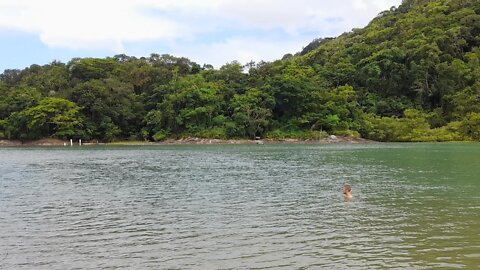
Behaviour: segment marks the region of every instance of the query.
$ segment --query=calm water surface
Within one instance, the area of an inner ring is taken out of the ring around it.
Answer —
[[[375,144],[371,145],[295,145],[185,146],[49,148],[0,148],[0,269],[329,269],[480,269],[480,144]],[[355,198],[345,202],[340,192],[345,182],[352,183]]]

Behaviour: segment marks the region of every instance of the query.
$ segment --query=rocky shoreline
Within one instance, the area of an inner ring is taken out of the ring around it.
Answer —
[[[128,141],[108,143],[86,142],[81,144],[88,146],[100,144],[103,145],[214,145],[229,144],[233,145],[256,144],[360,144],[375,143],[375,141],[360,138],[333,136],[319,140],[313,139],[309,139],[305,140],[301,139],[264,139],[258,140],[236,139],[230,139],[226,140],[220,139],[208,139],[192,137],[179,139],[169,139],[159,142],[141,142],[143,141],[134,142]],[[48,139],[43,139],[31,141],[7,140],[0,140],[0,147],[5,146],[5,147],[24,146],[59,146],[70,145],[70,141],[65,140],[46,138]],[[73,144],[78,146],[78,140]]]
[[[65,140],[55,139],[41,139],[39,140],[30,141],[10,140],[0,140],[0,146],[62,146],[65,144],[70,144],[70,142]]]
[[[331,136],[331,137],[323,139],[305,139],[307,140],[299,139],[263,139],[257,140],[235,139],[226,140],[218,139],[189,138],[181,139],[170,139],[160,142],[150,143],[153,144],[177,145],[187,144],[185,145],[194,144],[206,145],[213,144],[332,144],[336,143],[353,144],[357,144],[376,143],[373,141],[361,138]]]

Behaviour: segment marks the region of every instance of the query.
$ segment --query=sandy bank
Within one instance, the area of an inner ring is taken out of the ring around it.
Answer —
[[[0,146],[17,146],[22,145],[22,142],[21,141],[11,140],[0,140]]]
[[[24,141],[24,142],[17,140],[0,140],[0,146],[62,146],[65,144],[70,144],[70,142],[65,140],[47,138],[43,139],[31,141]]]

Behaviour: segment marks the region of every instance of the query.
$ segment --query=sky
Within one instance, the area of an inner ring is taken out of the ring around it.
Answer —
[[[217,67],[235,60],[244,63],[263,60],[270,61],[281,58],[285,54],[298,52],[315,38],[328,37],[335,37],[354,28],[363,27],[380,12],[400,4],[402,0],[201,0],[0,0],[0,72],[6,69],[24,68],[34,64],[47,64],[55,60],[65,62],[75,57],[104,57],[122,54],[140,57],[155,53],[186,57],[200,64],[211,64]]]

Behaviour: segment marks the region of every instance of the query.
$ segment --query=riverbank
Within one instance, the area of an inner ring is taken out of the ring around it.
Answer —
[[[199,144],[201,145],[218,144],[331,144],[338,143],[351,144],[355,144],[375,143],[377,142],[361,138],[331,136],[323,139],[281,139],[262,139],[258,140],[236,139],[230,139],[226,140],[220,139],[208,139],[198,138],[170,139],[160,142],[149,143],[151,144],[170,145],[184,144],[189,145]]]
[[[315,140],[317,139],[274,139],[251,140],[243,139],[208,139],[192,137],[177,139],[169,139],[159,142],[137,141],[121,141],[106,143],[86,142],[82,145],[95,145],[99,144],[104,145],[214,145],[229,144],[233,145],[256,144],[358,144],[377,143],[374,141],[361,138],[335,136],[329,136],[331,137]],[[0,140],[0,146],[59,146],[70,145],[70,141],[64,140],[47,138],[45,139],[31,141],[7,140]],[[78,146],[78,141],[73,143]]]
[[[0,140],[0,146],[58,146],[69,145],[70,143],[69,141],[57,139],[45,138],[47,139],[43,139],[31,141],[10,140]]]

